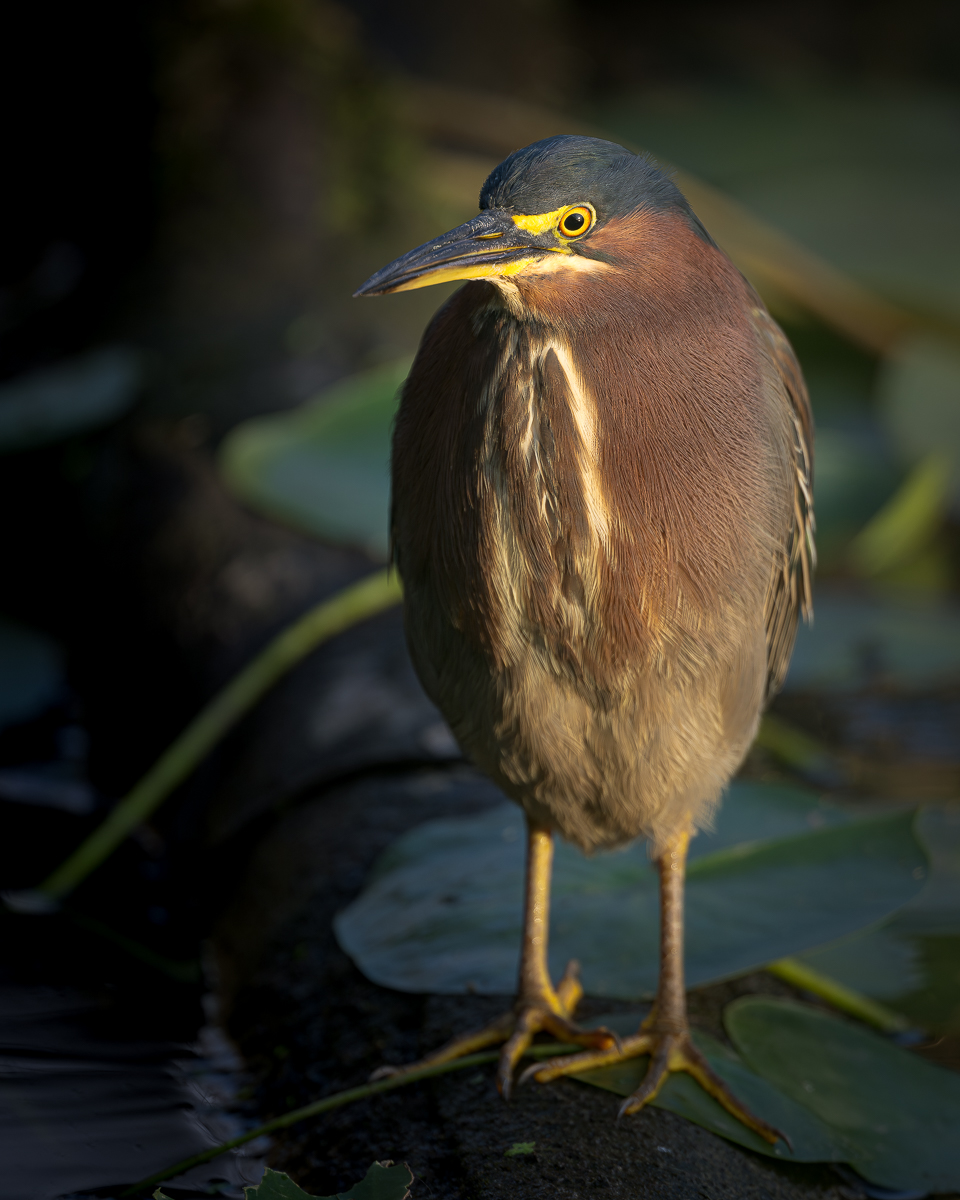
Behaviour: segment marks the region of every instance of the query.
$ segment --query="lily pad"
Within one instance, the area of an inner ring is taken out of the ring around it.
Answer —
[[[747,997],[734,1002],[725,1011],[725,1026],[746,1065],[837,1133],[848,1146],[847,1161],[865,1178],[884,1187],[907,1190],[950,1191],[960,1188],[960,1075],[932,1065],[866,1029],[807,1006],[759,997]]]
[[[747,1067],[738,1056],[716,1039],[698,1029],[691,1033],[695,1044],[738,1097],[753,1111],[789,1137],[792,1146],[781,1140],[772,1146],[733,1117],[690,1076],[684,1073],[671,1074],[652,1105],[684,1117],[716,1134],[756,1152],[788,1161],[812,1162],[847,1161],[849,1150],[844,1140],[818,1117]],[[643,1056],[614,1066],[585,1071],[575,1076],[578,1080],[625,1097],[634,1092],[646,1074],[650,1058]],[[622,1036],[635,1031],[639,1018],[636,1014],[625,1021],[624,1014],[610,1014],[596,1019],[591,1025],[606,1025]]]
[[[713,834],[696,839],[688,873],[686,967],[690,986],[735,975],[831,941],[881,921],[919,892],[926,859],[912,832],[911,812],[856,821],[796,791],[741,782],[732,787]],[[411,992],[504,994],[514,990],[520,934],[524,845],[522,814],[511,804],[475,816],[427,822],[398,841],[380,860],[364,893],[335,919],[335,931],[341,945],[370,979],[384,985]],[[658,881],[643,844],[589,858],[561,843],[557,848],[552,894],[550,969],[558,975],[571,957],[581,961],[585,986],[591,994],[629,999],[652,994],[658,974]]]
[[[82,356],[40,369],[0,385],[0,453],[22,450],[56,441],[86,429],[104,425],[117,418],[132,405],[141,383],[142,371],[139,356],[128,347],[112,346],[92,351]]]
[[[831,944],[794,956],[802,963],[852,989],[895,1008],[897,998],[925,986],[918,947],[911,938],[898,935],[893,927],[894,917],[890,923],[858,932]]]
[[[728,1006],[723,1019],[738,1054],[696,1029],[692,1038],[714,1068],[749,1108],[789,1136],[792,1147],[781,1141],[772,1147],[730,1116],[687,1074],[671,1075],[654,1103],[755,1152],[789,1161],[848,1162],[863,1178],[882,1187],[917,1195],[956,1188],[960,1179],[960,1076],[927,1063],[863,1027],[811,1007],[764,997],[745,997]],[[579,1073],[578,1080],[627,1097],[634,1091],[647,1071],[647,1056],[618,1065]],[[595,1020],[625,1035],[636,1026],[638,1015],[613,1014]]]
[[[933,806],[919,813],[915,829],[928,854],[929,864],[922,891],[882,925],[798,956],[804,963],[852,988],[897,1009],[929,1030],[960,1032],[960,813],[954,805]]]
[[[242,423],[226,438],[220,453],[220,467],[227,485],[242,500],[257,509],[329,541],[361,546],[375,557],[385,561],[388,551],[389,472],[391,428],[400,386],[409,370],[410,359],[348,378],[324,392],[313,401],[289,413],[259,418]]]

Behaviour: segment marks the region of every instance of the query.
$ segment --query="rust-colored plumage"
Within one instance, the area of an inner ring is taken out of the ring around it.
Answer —
[[[609,144],[570,138],[538,144],[506,161],[485,187],[482,217],[385,270],[366,286],[372,292],[419,284],[417,254],[433,273],[470,279],[429,325],[403,393],[394,436],[392,537],[404,588],[407,637],[421,679],[467,752],[526,812],[531,830],[555,831],[589,851],[646,835],[663,857],[706,822],[754,737],[763,704],[784,680],[800,612],[809,606],[812,552],[811,418],[802,376],[788,343],[749,285],[700,227],[675,189],[647,164]],[[588,229],[568,239],[563,223],[575,204]],[[676,1016],[661,995],[659,1023],[677,1026]]]
[[[494,283],[470,282],[438,314],[425,337],[402,397],[394,444],[394,548],[406,591],[409,640],[421,677],[469,754],[519,803],[586,849],[648,835],[662,845],[681,827],[704,820],[753,739],[763,698],[789,654],[798,609],[789,554],[796,516],[796,422],[809,424],[804,393],[786,386],[773,353],[790,353],[755,295],[725,257],[673,215],[643,215],[610,222],[597,246],[641,246],[624,270],[601,266],[567,286],[559,273],[515,277],[519,303],[508,307]],[[765,606],[770,591],[773,654],[767,659]]]

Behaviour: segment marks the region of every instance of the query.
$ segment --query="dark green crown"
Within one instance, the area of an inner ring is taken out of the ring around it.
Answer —
[[[598,223],[615,216],[624,216],[639,210],[675,211],[683,215],[699,235],[710,240],[679,189],[646,155],[634,153],[615,143],[587,136],[557,135],[534,143],[514,152],[495,168],[485,182],[480,195],[480,209],[503,208],[519,213],[534,214],[550,212],[566,205],[588,202],[597,210]]]

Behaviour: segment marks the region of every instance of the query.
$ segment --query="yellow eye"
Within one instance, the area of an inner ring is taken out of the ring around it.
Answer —
[[[579,237],[589,230],[596,218],[592,208],[585,206],[576,206],[566,211],[560,221],[558,227],[560,233],[569,238]]]

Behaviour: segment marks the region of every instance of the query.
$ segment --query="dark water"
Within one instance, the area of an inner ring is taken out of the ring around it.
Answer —
[[[241,1062],[225,1038],[213,1026],[202,1026],[193,1045],[150,1036],[150,1020],[139,1037],[129,1031],[131,1013],[118,1013],[116,1001],[68,987],[8,984],[0,987],[0,1191],[3,1200],[46,1200],[84,1195],[113,1196],[131,1183],[242,1132],[243,1122],[228,1111],[242,1080]],[[242,1185],[260,1181],[263,1146],[254,1143],[242,1154],[233,1153],[196,1168],[176,1181],[181,1193],[242,1196]]]
[[[56,1200],[61,1197],[118,1196],[128,1185],[233,1137],[258,1121],[255,1112],[244,1112],[237,1093],[245,1084],[240,1058],[216,1026],[211,991],[200,968],[197,895],[163,852],[131,842],[106,869],[77,893],[66,912],[50,916],[21,915],[0,907],[0,1200]],[[99,814],[86,817],[41,806],[0,802],[0,888],[22,888],[40,880]],[[262,1145],[197,1168],[178,1181],[178,1196],[219,1194],[242,1198],[242,1185],[260,1180]]]

